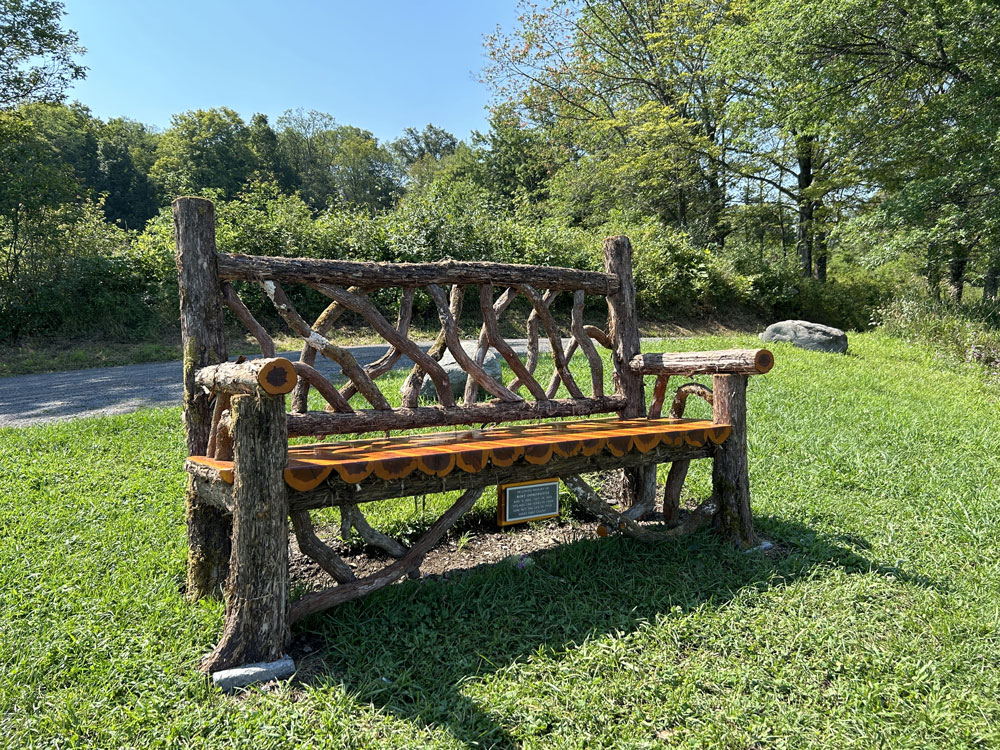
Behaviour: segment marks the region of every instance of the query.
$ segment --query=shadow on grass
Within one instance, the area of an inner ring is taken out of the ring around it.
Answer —
[[[821,565],[854,572],[875,572],[912,585],[936,587],[935,582],[874,563],[857,552],[868,545],[859,538],[822,538],[806,526],[776,518],[759,518],[758,530],[777,545],[771,552],[742,552],[724,544],[708,531],[669,542],[646,544],[622,538],[580,540],[534,555],[534,563],[522,569],[506,563],[478,568],[451,580],[408,581],[305,621],[298,629],[292,651],[300,668],[299,680],[315,689],[342,686],[360,703],[369,703],[424,726],[446,728],[458,741],[482,747],[513,747],[518,744],[504,726],[513,723],[485,710],[463,693],[463,684],[505,668],[536,653],[557,654],[595,637],[634,632],[642,623],[683,614],[703,605],[719,607],[747,588],[762,590],[785,586]]]

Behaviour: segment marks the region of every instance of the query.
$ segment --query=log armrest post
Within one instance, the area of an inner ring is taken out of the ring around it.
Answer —
[[[233,363],[228,362],[201,368],[195,374],[195,385],[210,391],[231,394],[255,394],[275,396],[287,394],[293,390],[298,380],[294,365],[288,359],[280,358],[265,358]]]
[[[747,451],[747,426],[746,393],[748,376],[743,374],[721,374],[713,376],[713,422],[731,424],[731,431],[727,440],[717,447],[713,462],[712,483],[716,511],[713,523],[715,528],[723,537],[741,548],[746,548],[757,544],[751,512]]]
[[[204,198],[180,197],[173,202],[183,358],[183,414],[188,455],[205,455],[208,447],[213,411],[211,396],[195,383],[196,371],[207,366],[226,361],[227,357],[223,326],[220,284],[215,246],[214,205]],[[228,570],[230,551],[230,519],[222,510],[200,499],[197,485],[190,476],[185,496],[188,545],[186,592],[190,599],[219,596]]]
[[[225,623],[222,637],[217,647],[202,663],[203,671],[212,672],[249,663],[274,661],[282,657],[288,638],[288,497],[283,474],[287,459],[287,425],[283,395],[274,396],[259,392],[234,396],[232,402],[234,470],[232,556],[225,588]]]

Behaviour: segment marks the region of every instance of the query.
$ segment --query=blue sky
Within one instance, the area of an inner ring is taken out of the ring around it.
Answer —
[[[87,79],[74,85],[67,98],[80,100],[100,118],[124,116],[162,128],[170,126],[170,115],[191,109],[228,105],[248,120],[255,111],[267,114],[273,122],[284,110],[299,107],[331,113],[339,123],[368,128],[381,140],[396,138],[406,126],[421,128],[430,121],[464,139],[474,129],[485,130],[490,91],[476,79],[485,61],[482,38],[499,24],[509,30],[517,18],[516,0],[427,1],[381,0],[350,2],[343,0],[169,0],[65,0],[64,25],[77,31],[87,53],[82,60],[89,68]]]

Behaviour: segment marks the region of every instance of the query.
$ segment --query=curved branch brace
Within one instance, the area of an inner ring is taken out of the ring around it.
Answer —
[[[402,338],[407,338],[412,319],[412,311],[415,289],[411,287],[402,290],[400,302],[400,309],[397,319],[396,331]],[[368,365],[365,369],[368,374],[373,380],[392,369],[403,353],[394,346],[390,346],[384,355]],[[349,400],[358,391],[354,383],[348,383],[343,390],[343,396]],[[353,288],[347,291],[352,292]]]
[[[481,385],[487,392],[504,401],[513,402],[524,401],[521,397],[493,379],[486,371],[467,354],[462,345],[458,334],[456,322],[449,309],[448,302],[442,289],[437,284],[430,284],[427,288],[438,309],[438,313],[441,320],[447,346],[456,361],[468,375]]]
[[[295,310],[279,284],[271,280],[261,281],[262,286],[281,316],[297,335],[305,339],[308,344],[341,366],[343,373],[357,385],[358,389],[374,408],[380,410],[391,410],[391,406],[382,393],[359,365],[351,353],[327,340],[324,336],[315,332]]]
[[[393,538],[373,528],[368,522],[358,505],[343,505],[341,509],[341,523],[342,537],[353,526],[365,543],[383,550],[392,557],[401,558],[407,553],[407,549]]]
[[[679,515],[680,496],[690,465],[690,459],[672,462],[667,478],[663,498],[663,515],[665,523],[675,523]],[[714,400],[712,390],[698,383],[686,383],[678,388],[669,414],[670,419],[682,419],[686,407],[687,399],[690,395],[697,395],[712,405]],[[662,379],[667,379],[668,375],[660,375],[657,384]]]
[[[546,393],[549,399],[554,399],[559,389],[562,380],[558,370],[554,370],[549,382]],[[568,346],[565,355],[568,363],[578,348],[578,341],[574,338]]]
[[[354,413],[354,409],[349,404],[347,398],[338,391],[329,380],[313,367],[303,362],[294,362],[293,366],[300,380],[314,387],[327,402],[332,410],[341,413]]]
[[[525,366],[512,348],[501,335],[497,316],[505,310],[517,295],[517,290],[509,287],[494,305],[492,298],[493,286],[485,284],[480,286],[480,305],[483,321],[479,351],[485,352],[488,347],[484,346],[484,340],[501,354],[516,376],[516,383],[523,383],[538,401],[547,400],[546,393]],[[470,378],[466,384],[465,405],[474,404],[478,389]],[[477,350],[477,362],[483,362]]]
[[[438,362],[424,353],[422,349],[404,336],[384,318],[375,306],[365,297],[352,294],[339,287],[322,284],[309,284],[314,288],[360,315],[397,351],[405,354],[429,374],[437,390],[440,402],[445,408],[455,404],[448,376]]]
[[[571,396],[575,398],[584,398],[583,394],[577,385],[569,370],[568,361],[563,350],[561,335],[549,309],[550,300],[547,304],[530,285],[523,285],[518,288],[530,301],[548,335],[556,369],[566,386]]]
[[[589,336],[600,344],[605,348],[609,350],[613,350],[614,346],[613,342],[609,335],[601,329],[591,325],[587,325],[583,328]]]
[[[474,488],[466,491],[431,527],[410,549],[403,557],[374,575],[349,583],[340,585],[317,592],[305,594],[291,605],[287,619],[290,625],[309,615],[332,607],[345,602],[361,598],[402,578],[418,567],[424,556],[457,521],[464,514],[472,508],[483,492],[483,488]]]
[[[226,305],[247,328],[260,345],[262,356],[266,358],[272,358],[277,355],[273,341],[267,331],[254,317],[228,282],[222,282],[221,287],[223,301]]]
[[[324,309],[316,319],[312,327],[314,331],[325,336],[346,309],[338,303],[333,302]],[[300,382],[293,393],[290,411],[296,413],[303,413],[308,411],[308,400],[309,382]],[[306,342],[303,345],[299,361],[310,366],[315,364],[317,350]],[[359,287],[350,287],[349,291],[353,293],[360,291]]]
[[[298,510],[289,512],[298,545],[301,552],[315,562],[326,572],[339,583],[347,583],[357,579],[352,570],[337,554],[316,535],[308,510]]]
[[[670,419],[678,419],[682,418],[686,407],[687,400],[690,395],[695,395],[703,399],[712,407],[714,400],[713,393],[711,389],[699,383],[691,382],[683,385],[678,388],[672,405],[670,411]]]
[[[583,351],[589,362],[591,373],[593,397],[598,398],[604,395],[603,382],[604,378],[602,361],[589,335],[586,331],[583,322],[585,294],[582,290],[577,290],[574,294],[574,301],[572,311],[572,332],[575,340]]]
[[[620,532],[626,536],[643,541],[657,541],[687,534],[711,522],[715,507],[710,501],[704,504],[690,516],[684,524],[675,528],[663,531],[654,531],[639,524],[626,513],[620,513],[612,507],[579,475],[563,476],[563,481],[584,508],[595,516],[605,524],[605,536],[608,530]]]
[[[415,364],[401,389],[402,399],[402,407],[407,408],[414,408],[418,406],[419,394],[425,373],[419,365]],[[460,319],[464,295],[464,287],[457,285],[452,285],[449,309],[454,320]],[[435,340],[428,350],[426,355],[439,362],[447,348],[444,325]]]

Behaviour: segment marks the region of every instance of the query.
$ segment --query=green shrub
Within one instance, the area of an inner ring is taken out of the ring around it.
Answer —
[[[22,334],[138,339],[160,330],[168,320],[176,318],[176,281],[171,266],[155,246],[136,243],[134,234],[105,222],[99,204],[66,205],[48,212],[41,220],[46,230],[29,236],[15,274],[9,266],[0,276],[0,338],[15,342]],[[173,287],[168,281],[174,276]]]

